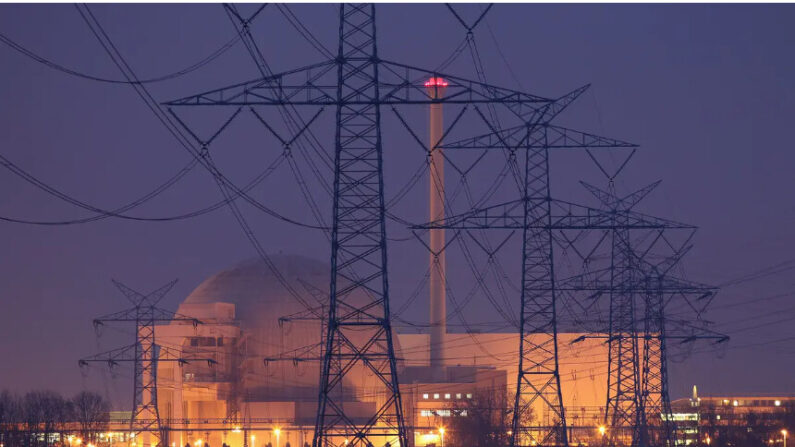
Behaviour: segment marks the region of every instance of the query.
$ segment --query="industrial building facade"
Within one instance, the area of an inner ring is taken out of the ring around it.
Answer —
[[[253,259],[223,271],[204,281],[179,306],[177,314],[199,319],[203,323],[196,326],[179,321],[157,327],[158,344],[180,349],[184,358],[212,358],[216,363],[192,362],[182,365],[175,362],[158,362],[157,373],[160,416],[173,444],[182,445],[208,442],[212,445],[253,446],[301,446],[311,444],[318,398],[319,353],[322,325],[320,319],[284,317],[300,315],[305,307],[294,299],[261,261]],[[456,409],[461,402],[482,393],[512,397],[517,375],[518,333],[445,333],[441,347],[442,365],[431,365],[431,335],[426,333],[397,334],[396,341],[401,393],[407,425],[417,446],[440,444],[440,429],[452,415],[467,416]],[[592,339],[572,344],[582,334],[564,333],[559,335],[561,380],[571,442],[591,438],[600,422],[606,399],[606,380],[603,363],[595,360],[607,358],[607,345],[600,340]],[[374,392],[377,378],[363,369],[343,386],[345,413],[364,419],[372,415],[382,397]],[[281,255],[274,258],[282,275],[296,287],[321,289],[328,281],[328,267],[324,263],[296,256]],[[552,426],[557,422],[541,404],[534,414],[534,424]]]

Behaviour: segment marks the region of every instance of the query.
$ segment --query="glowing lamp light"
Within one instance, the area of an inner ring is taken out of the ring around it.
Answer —
[[[424,86],[427,87],[446,87],[450,84],[447,81],[440,77],[432,77],[427,81],[425,82]]]
[[[198,447],[199,446],[201,446],[201,439],[200,439],[196,441],[195,440],[194,445]]]
[[[602,425],[598,427],[598,432],[599,430],[600,435],[604,436],[606,432],[606,427],[603,425]]]
[[[281,432],[279,428],[275,428],[273,431],[276,436],[280,435],[280,431]]]

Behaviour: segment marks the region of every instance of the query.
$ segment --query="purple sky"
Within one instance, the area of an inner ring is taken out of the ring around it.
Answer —
[[[795,212],[795,157],[790,137],[795,110],[794,7],[790,5],[496,5],[474,33],[489,83],[519,88],[538,94],[555,97],[589,82],[593,86],[572,109],[567,124],[643,145],[623,177],[627,190],[664,179],[642,210],[700,226],[687,266],[690,279],[717,284],[793,259]],[[126,303],[109,282],[113,277],[141,290],[151,290],[177,277],[180,281],[163,305],[173,309],[203,278],[255,253],[226,209],[191,220],[162,223],[141,223],[111,219],[69,227],[37,227],[3,223],[3,255],[0,259],[0,386],[18,390],[49,388],[70,393],[84,388],[104,389],[97,375],[81,378],[76,359],[123,342],[123,334],[109,332],[98,343],[90,323],[93,317],[119,309]],[[144,194],[190,161],[127,85],[103,84],[59,73],[0,45],[0,153],[47,182],[87,202],[110,209]],[[795,358],[792,342],[769,342],[793,336],[792,268],[724,289],[708,317],[733,338],[726,352],[700,352],[672,365],[672,395],[681,398],[696,383],[703,394],[792,393]],[[92,10],[140,78],[174,72],[206,56],[235,35],[231,23],[219,5],[93,5]],[[121,77],[72,5],[0,5],[0,32],[51,61],[98,76]],[[378,8],[379,55],[423,67],[436,67],[464,37],[465,31],[443,5],[385,5]],[[167,100],[258,76],[242,45],[237,45],[220,58],[192,74],[150,86],[156,99]],[[253,27],[265,56],[277,72],[323,59],[292,27],[274,6],[267,7]],[[279,150],[267,133],[249,122],[223,141],[219,164],[240,184],[263,169]],[[0,215],[43,220],[86,216],[4,172],[0,176]],[[329,246],[319,234],[295,228],[244,208],[266,249],[327,259]],[[132,213],[149,216],[172,215],[216,202],[220,194],[208,174],[198,168],[173,189]],[[387,197],[392,195],[423,156],[404,135],[388,143],[401,129],[393,122],[384,126]],[[417,283],[426,254],[416,241],[390,246],[394,303],[400,304]],[[288,215],[309,222],[312,217],[288,172],[281,172],[253,192],[263,202]],[[292,10],[330,48],[336,48],[336,5],[292,5]],[[568,165],[568,157],[553,158],[553,189],[562,196],[575,194],[578,178],[596,179],[593,168],[581,162]],[[424,220],[424,182],[399,212],[414,221]],[[447,70],[471,79],[476,77],[468,52]],[[406,319],[426,319],[424,306],[408,311]],[[470,312],[492,312],[488,305],[474,300]],[[478,5],[461,6],[462,16],[475,17]],[[330,202],[317,195],[323,213],[330,215]],[[391,224],[389,234],[405,236],[407,230]],[[412,117],[422,132],[423,112]],[[126,383],[121,377],[112,386],[124,391]],[[488,183],[487,176],[472,181]]]

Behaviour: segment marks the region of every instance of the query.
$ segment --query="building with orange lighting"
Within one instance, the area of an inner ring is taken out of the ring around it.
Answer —
[[[181,446],[201,440],[212,445],[250,446],[295,447],[311,444],[318,396],[320,321],[302,316],[305,309],[261,261],[247,261],[213,275],[198,286],[179,306],[177,313],[199,319],[203,323],[197,326],[176,322],[156,327],[158,343],[181,351],[184,357],[213,358],[217,364],[162,362],[158,364],[158,403],[163,424],[170,430],[169,441]],[[510,397],[517,375],[518,333],[448,333],[443,335],[443,366],[430,366],[430,334],[397,334],[396,343],[401,391],[408,426],[414,433],[415,446],[438,444],[438,427],[443,426],[457,400],[466,399],[483,390],[502,390]],[[598,339],[570,344],[582,334],[562,333],[560,337],[561,375],[564,404],[573,441],[593,434],[606,399],[606,378],[603,372],[608,347]],[[274,259],[283,277],[292,287],[306,292],[322,290],[328,283],[328,266],[322,262],[296,256],[278,255]],[[373,413],[381,396],[374,392],[377,378],[365,371],[357,371],[344,386],[346,414],[364,418]],[[551,416],[539,409],[535,415],[541,424],[552,424]],[[279,429],[278,445],[274,429]]]

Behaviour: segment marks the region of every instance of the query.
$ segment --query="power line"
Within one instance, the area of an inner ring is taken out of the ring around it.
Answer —
[[[63,66],[35,53],[16,42],[4,34],[0,33],[0,41],[21,54],[37,62],[50,68],[66,74],[84,79],[105,83],[116,84],[130,84],[134,82],[140,84],[148,84],[170,80],[188,74],[201,68],[215,60],[225,53],[241,40],[239,34],[208,55],[195,63],[175,72],[141,80],[134,81],[106,78],[92,75],[73,69]]]

